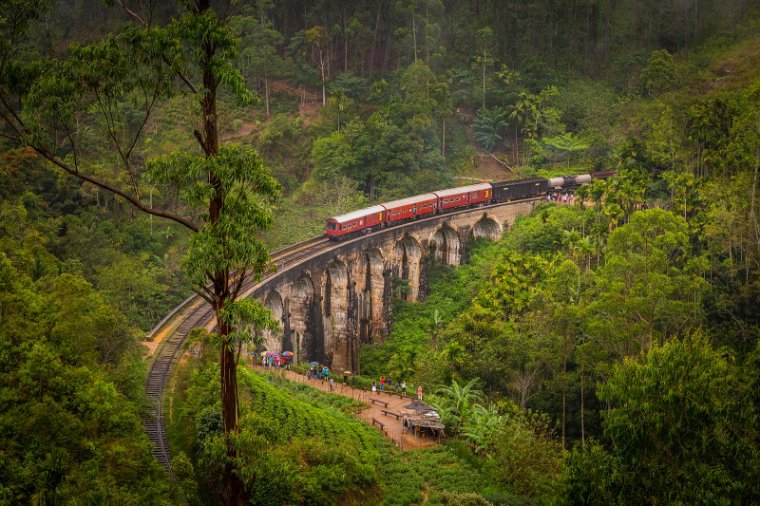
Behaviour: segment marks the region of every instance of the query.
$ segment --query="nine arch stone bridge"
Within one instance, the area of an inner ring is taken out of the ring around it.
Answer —
[[[259,298],[283,324],[280,332],[267,332],[263,335],[265,348],[271,352],[294,351],[299,362],[315,361],[328,364],[335,371],[359,371],[359,344],[380,341],[388,334],[391,302],[395,296],[415,301],[423,297],[426,287],[426,272],[429,262],[435,259],[454,266],[462,263],[468,246],[475,238],[498,239],[518,216],[529,214],[542,199],[534,198],[440,215],[385,229],[340,243],[332,243],[311,256],[287,266],[254,287],[247,295]]]

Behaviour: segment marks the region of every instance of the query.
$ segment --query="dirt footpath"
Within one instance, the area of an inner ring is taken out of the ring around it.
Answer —
[[[400,449],[411,449],[429,447],[437,444],[436,439],[430,436],[424,436],[418,437],[405,431],[403,425],[403,417],[399,418],[384,414],[383,410],[400,414],[407,411],[402,408],[413,400],[409,397],[402,397],[398,394],[382,392],[371,392],[342,384],[342,377],[337,377],[333,394],[351,397],[365,404],[369,407],[356,414],[359,418],[380,430]],[[267,370],[262,367],[256,366],[257,370],[264,371],[273,374],[280,373],[292,381],[304,383],[312,387],[326,392],[330,391],[328,381],[309,379],[305,376],[292,371],[281,369]],[[373,419],[384,426],[380,427],[377,423],[373,423]],[[383,403],[387,403],[387,408]]]

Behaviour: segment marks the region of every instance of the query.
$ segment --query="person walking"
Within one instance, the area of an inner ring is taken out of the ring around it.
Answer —
[[[384,376],[381,376],[379,382],[380,380],[380,391],[384,391],[385,387],[386,379]]]
[[[405,380],[402,380],[401,385],[402,394],[405,395],[406,395],[406,391],[407,387]]]
[[[422,401],[423,394],[423,390],[420,384],[417,389],[417,394],[418,400]]]

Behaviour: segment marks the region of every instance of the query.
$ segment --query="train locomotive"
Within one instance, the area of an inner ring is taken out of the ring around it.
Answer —
[[[606,179],[615,174],[615,171],[566,176],[562,176],[545,179],[541,178],[483,183],[442,190],[383,203],[327,219],[324,231],[329,238],[338,241],[386,227],[408,222],[423,217],[464,209],[570,191],[595,179]]]

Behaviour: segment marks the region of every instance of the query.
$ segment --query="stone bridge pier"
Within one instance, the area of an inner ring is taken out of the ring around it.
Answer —
[[[414,301],[424,296],[426,288],[425,273],[430,262],[438,261],[454,266],[460,265],[470,244],[477,238],[499,239],[518,216],[528,214],[542,199],[532,199],[440,216],[385,229],[348,241],[333,244],[326,250],[290,267],[274,276],[253,294],[263,302],[282,323],[281,331],[264,333],[262,346],[270,351],[294,351],[297,361],[327,363],[333,371],[360,371],[359,348],[362,343],[382,342],[389,333],[392,299],[398,298]]]

